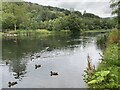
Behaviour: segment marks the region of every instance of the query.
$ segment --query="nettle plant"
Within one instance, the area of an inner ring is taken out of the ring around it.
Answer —
[[[89,61],[91,60],[89,56],[88,55],[87,61],[88,59],[88,63],[87,70],[83,71],[86,73],[82,76],[84,76],[84,80],[87,84],[88,82],[88,85],[92,88],[116,88],[120,87],[118,83],[119,82],[115,82],[118,81],[118,76],[114,74],[112,74],[110,70],[102,71],[96,71],[94,65],[91,65],[93,64]]]

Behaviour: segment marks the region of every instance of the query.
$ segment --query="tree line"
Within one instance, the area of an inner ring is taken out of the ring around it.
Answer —
[[[35,3],[27,2],[3,2],[2,5],[2,28],[3,32],[5,32],[9,30],[27,30],[46,29],[51,31],[56,30],[54,31],[66,30],[70,30],[73,32],[79,31],[82,30],[86,30],[103,29],[111,29],[116,27],[115,24],[115,20],[112,18],[102,18],[98,16],[91,13],[87,13],[86,11],[82,14],[81,12],[77,11],[72,11],[65,9],[55,7],[47,6],[43,6]]]

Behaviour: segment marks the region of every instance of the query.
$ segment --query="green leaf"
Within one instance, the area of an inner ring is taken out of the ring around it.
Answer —
[[[107,76],[110,72],[111,71],[101,71],[101,76]]]
[[[97,80],[99,82],[101,82],[106,78],[102,77],[98,77]]]
[[[87,83],[89,84],[94,84],[98,82],[97,80],[93,80],[89,82]]]

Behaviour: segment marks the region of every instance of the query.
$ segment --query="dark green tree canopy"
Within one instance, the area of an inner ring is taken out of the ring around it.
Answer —
[[[35,3],[27,2],[3,2],[2,5],[2,27],[3,31],[10,30],[23,29],[27,30],[32,29],[32,30],[39,29],[56,30],[58,31],[63,30],[71,30],[72,32],[76,32],[81,30],[85,30],[102,29],[110,29],[114,27],[116,26],[112,23],[110,22],[113,22],[113,19],[107,18],[109,19],[102,18],[98,16],[91,13],[88,13],[84,12],[83,16],[82,13],[78,11],[68,11],[70,10],[55,7],[47,6],[43,6]]]

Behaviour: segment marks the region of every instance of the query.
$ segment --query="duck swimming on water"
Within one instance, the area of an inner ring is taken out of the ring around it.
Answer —
[[[58,75],[58,72],[56,72],[50,71],[51,75],[51,76],[56,75]]]
[[[15,82],[8,82],[8,87],[14,86],[15,85],[19,83]]]
[[[40,65],[35,65],[35,69],[40,68],[42,66]]]

